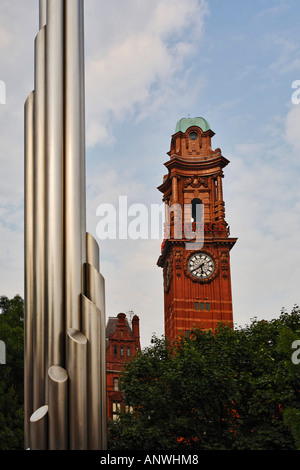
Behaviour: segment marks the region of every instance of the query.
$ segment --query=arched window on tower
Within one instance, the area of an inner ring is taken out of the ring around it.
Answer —
[[[201,202],[203,201],[198,198],[194,198],[191,203],[192,207],[192,222],[196,222],[196,221],[200,222],[201,221],[202,217],[202,214],[201,207],[203,203]],[[198,219],[200,219],[200,220],[196,220],[197,216],[198,214]]]

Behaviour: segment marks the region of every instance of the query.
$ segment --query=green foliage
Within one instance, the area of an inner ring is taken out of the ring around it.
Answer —
[[[290,313],[283,311],[278,319],[270,321],[253,321],[250,326],[233,330],[220,324],[215,332],[198,330],[193,331],[190,338],[182,338],[172,345],[162,339],[153,338],[152,345],[140,353],[127,364],[123,371],[122,382],[126,403],[134,407],[134,413],[121,414],[117,422],[109,424],[109,448],[119,450],[211,450],[215,449],[258,450],[281,450],[300,449],[300,364],[294,364],[291,359],[293,353],[292,344],[300,338],[300,309],[296,306]],[[6,343],[6,365],[0,365],[0,450],[23,449],[23,347],[24,305],[20,295],[10,299],[0,296],[0,339]]]
[[[24,307],[22,297],[16,296],[10,300],[6,297],[1,296],[0,299],[0,340],[4,342],[6,346],[6,365],[0,365],[0,450],[17,450],[23,448],[23,411],[24,391],[23,366],[24,362],[23,357],[23,343]]]
[[[300,339],[300,309],[296,306],[291,313],[282,312],[278,319],[270,321],[253,321],[250,326],[233,330],[221,323],[215,332],[194,330],[190,338],[182,338],[172,345],[163,340],[154,338],[151,346],[140,353],[127,364],[123,370],[122,381],[126,402],[135,408],[132,414],[120,414],[118,421],[109,425],[109,449],[156,450],[212,450],[216,449],[251,450],[295,450],[299,444],[300,427],[299,423],[300,401],[300,367],[291,362],[292,340]]]
[[[290,407],[291,408],[288,408],[283,411],[283,415],[284,423],[289,427],[290,427],[292,434],[295,440],[297,450],[300,450],[300,411],[299,409]]]
[[[297,397],[299,395],[300,373],[300,347],[299,343],[300,337],[300,330],[295,321],[295,317],[298,309],[294,308],[291,315],[289,317],[289,323],[285,325],[280,332],[278,346],[278,350],[286,356],[285,367],[289,372],[289,376],[291,380],[291,383],[294,389],[294,393]],[[284,422],[290,429],[294,438],[297,450],[300,450],[300,404],[297,402],[283,410],[283,418]]]

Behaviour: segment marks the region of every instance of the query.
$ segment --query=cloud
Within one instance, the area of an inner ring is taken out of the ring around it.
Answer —
[[[107,23],[112,25],[111,31],[106,24],[110,40],[105,41],[106,47],[102,46],[100,55],[98,47],[88,49],[86,70],[87,96],[87,145],[92,146],[109,140],[110,131],[109,127],[98,123],[108,122],[112,119],[122,121],[129,116],[139,119],[158,109],[162,109],[174,92],[174,88],[183,88],[177,75],[182,70],[185,60],[195,51],[194,45],[203,31],[204,18],[207,13],[207,6],[204,0],[192,0],[185,3],[178,0],[153,0],[149,9],[149,2],[139,0],[130,2],[130,7],[124,10],[124,5],[120,8],[115,8],[113,16],[106,15]],[[99,5],[92,1],[86,6],[92,10],[102,12]],[[95,31],[91,33],[97,47],[102,33],[97,36]],[[114,30],[118,18],[122,26],[121,31]],[[108,5],[107,12],[111,11],[111,5]]]
[[[95,173],[89,177],[87,191],[88,200],[87,229],[97,240],[100,248],[101,271],[106,280],[106,306],[107,316],[114,316],[121,312],[125,313],[131,310],[141,318],[141,337],[142,347],[147,346],[154,332],[159,336],[163,334],[163,296],[162,271],[156,264],[160,253],[161,239],[133,240],[129,237],[125,239],[119,239],[120,196],[128,196],[127,205],[128,211],[133,203],[143,204],[148,214],[148,224],[151,224],[151,196],[147,190],[147,177],[138,179],[132,170],[121,167],[107,166],[106,162],[100,159],[95,165]],[[117,222],[116,239],[104,239],[98,238],[97,225],[102,217],[95,215],[99,205],[108,203],[112,204],[116,211]],[[139,214],[127,218],[128,228],[131,222],[137,218]],[[149,229],[149,238],[151,233]],[[122,212],[122,216],[126,215]]]
[[[160,251],[161,242],[157,240],[111,240],[103,242],[99,241],[102,254],[114,252],[114,256],[103,256],[101,262],[101,270],[106,280],[106,294],[107,316],[114,316],[121,312],[125,313],[131,310],[140,317],[141,323],[141,331],[142,347],[148,346],[153,332],[160,336],[164,333],[163,314],[163,291],[162,270],[156,264]]]
[[[287,142],[280,121],[276,127],[273,121],[273,135],[264,141],[260,140],[253,142],[237,144],[231,159],[230,167],[225,173],[224,188],[227,211],[227,220],[231,228],[231,234],[239,238],[231,253],[231,266],[234,312],[234,319],[237,324],[249,323],[252,317],[271,319],[278,317],[281,308],[285,307],[289,310],[299,301],[298,282],[300,275],[300,254],[298,248],[298,235],[300,231],[299,204],[299,186],[295,173],[295,163],[297,152],[291,148],[290,144],[300,144],[296,135]],[[291,127],[296,126],[297,120],[294,107],[292,117],[288,114],[287,120]]]
[[[283,34],[279,35],[272,31],[265,33],[263,47],[269,52],[271,59],[270,63],[266,68],[266,73],[275,84],[276,82],[280,83],[280,76],[298,72],[300,67],[299,52],[299,43],[292,38],[286,38]]]
[[[10,204],[18,206],[23,201],[23,169],[24,153],[23,140],[24,118],[24,103],[28,95],[33,88],[33,44],[38,25],[35,17],[38,13],[36,1],[30,0],[23,2],[16,0],[1,0],[0,5],[0,34],[1,74],[0,79],[6,83],[6,105],[0,105],[0,126],[1,130],[0,143],[0,161],[1,169],[0,206]]]
[[[264,95],[251,95],[254,86],[234,89],[223,69],[236,71],[236,44],[226,40],[228,54],[220,56],[214,42],[222,43],[224,36],[223,7],[210,5],[212,22],[204,37],[209,2],[204,0],[136,0],[100,2],[96,0],[85,0],[86,95],[87,139],[87,214],[88,230],[95,235],[97,223],[96,210],[100,203],[118,203],[118,195],[129,195],[132,202],[150,203],[161,198],[155,188],[161,181],[165,151],[169,144],[168,130],[183,113],[208,110],[211,124],[221,122],[220,142],[236,142],[232,152],[226,151],[232,163],[225,169],[224,190],[227,218],[233,236],[238,236],[238,242],[232,251],[232,281],[234,306],[239,324],[258,314],[271,318],[277,317],[281,306],[289,307],[297,300],[300,259],[298,251],[299,217],[299,190],[296,171],[299,159],[300,139],[299,134],[300,106],[285,107],[290,84],[285,81],[288,73],[292,75],[299,69],[299,48],[293,37],[295,29],[286,28],[288,17],[275,24],[276,13],[284,14],[287,3],[282,2],[270,13],[274,13],[272,25],[263,26],[263,31],[252,27],[246,40],[253,44],[253,33],[260,47],[255,55],[256,61],[251,64],[251,49],[242,56],[247,61],[239,78],[243,80],[259,74],[252,83],[264,85]],[[0,198],[0,236],[1,294],[14,295],[23,289],[23,112],[25,99],[33,88],[33,62],[34,40],[38,30],[38,0],[0,0],[0,42],[1,64],[0,79],[5,81],[7,88],[7,105],[0,105],[0,157],[1,175]],[[163,326],[163,291],[161,270],[155,265],[160,251],[160,240],[99,240],[103,273],[106,279],[108,316],[132,309],[141,317],[141,332],[148,341],[153,330],[161,333]],[[241,17],[244,39],[249,21]],[[224,83],[225,94],[220,101],[217,90]],[[275,103],[272,112],[265,104]],[[207,94],[199,94],[205,84]],[[248,125],[247,132],[242,132],[245,121]],[[280,84],[275,95],[273,87]],[[280,117],[271,117],[273,111]],[[291,81],[299,76],[289,76]]]
[[[1,63],[0,80],[4,80],[6,87],[6,104],[0,106],[0,161],[1,173],[0,196],[0,254],[1,276],[1,295],[13,296],[17,293],[23,296],[24,282],[23,262],[24,256],[23,251],[24,243],[23,226],[24,216],[23,212],[24,178],[24,103],[28,95],[33,88],[33,50],[34,38],[38,29],[38,4],[36,0],[27,0],[23,3],[19,0],[0,0],[0,45]]]
[[[254,15],[254,19],[258,19],[262,17],[266,17],[270,18],[270,16],[276,15],[281,15],[287,11],[291,8],[291,5],[287,4],[284,0],[283,2],[279,2],[277,5],[266,8],[263,9]]]

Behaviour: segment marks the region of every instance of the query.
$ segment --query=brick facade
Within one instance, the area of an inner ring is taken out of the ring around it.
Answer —
[[[166,223],[166,234],[158,264],[163,269],[164,285],[164,310],[165,336],[171,340],[180,335],[187,335],[194,328],[214,329],[219,321],[233,324],[233,317],[230,270],[230,251],[238,239],[230,238],[230,230],[225,218],[225,205],[223,197],[223,169],[230,163],[222,154],[220,149],[212,150],[210,141],[214,135],[207,122],[200,117],[192,120],[186,119],[179,121],[185,121],[183,129],[179,127],[171,140],[171,147],[168,153],[170,159],[164,164],[168,171],[158,189],[162,192],[167,214],[170,207],[181,207],[172,211]],[[195,230],[194,205],[200,204],[203,209],[204,246],[197,249],[187,248],[191,232],[186,229]]]
[[[115,317],[109,317],[106,329],[107,352],[106,350],[107,370],[107,411],[108,419],[114,419],[117,415],[118,410],[126,411],[125,407],[123,394],[120,390],[120,374],[123,364],[134,356],[137,351],[141,349],[140,344],[139,317],[135,315],[132,317],[131,325],[124,313],[120,313]]]

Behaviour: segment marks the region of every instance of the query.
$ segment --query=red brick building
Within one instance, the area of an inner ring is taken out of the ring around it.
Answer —
[[[205,118],[183,118],[177,124],[175,133],[172,137],[169,158],[165,165],[168,171],[158,189],[162,192],[166,208],[166,234],[158,264],[163,269],[164,285],[164,312],[165,336],[171,340],[180,335],[189,335],[190,330],[194,328],[214,329],[217,323],[221,321],[233,324],[230,265],[230,251],[238,239],[230,237],[230,230],[225,218],[225,205],[223,197],[223,170],[230,163],[222,154],[220,149],[213,150],[210,143],[214,134]],[[199,214],[197,207],[201,208],[201,222],[204,228],[204,245],[198,247],[191,244],[191,233],[195,231],[196,214]],[[189,225],[191,231],[187,230]]]
[[[120,389],[120,374],[123,364],[134,356],[137,351],[141,349],[140,344],[139,317],[134,315],[130,323],[124,313],[120,313],[115,317],[109,317],[107,324],[106,331],[107,351],[106,349],[107,372],[107,411],[108,419],[115,419],[119,410],[123,412],[127,411],[125,407],[123,395]]]

